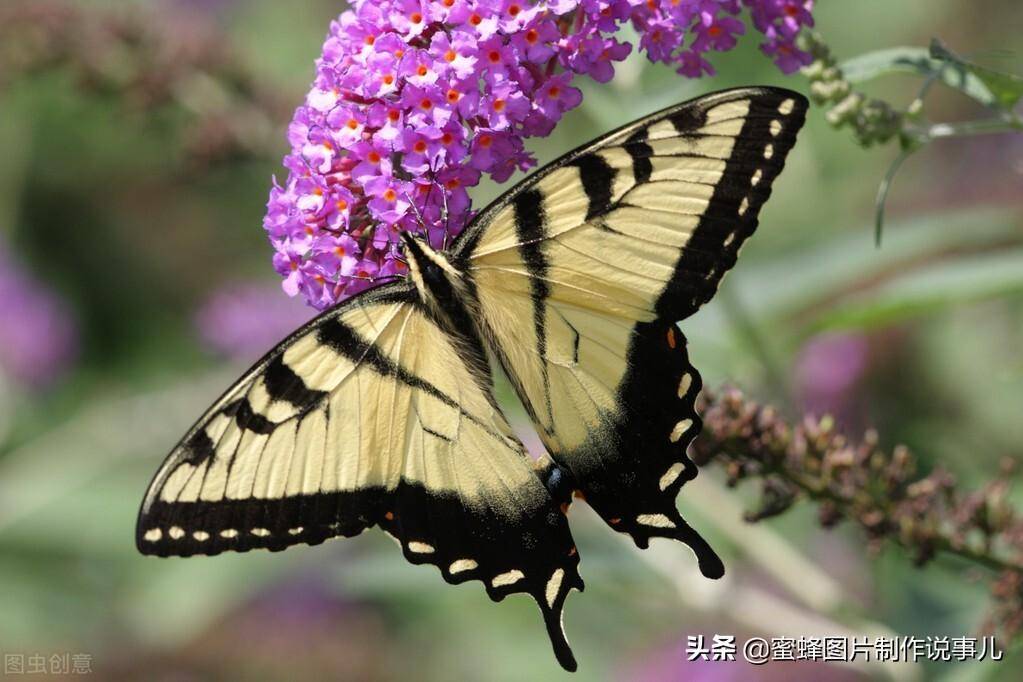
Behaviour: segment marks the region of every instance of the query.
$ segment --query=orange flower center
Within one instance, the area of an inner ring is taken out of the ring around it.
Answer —
[[[457,179],[453,178],[445,182],[446,189],[451,190],[458,188],[460,186],[460,182]]]
[[[452,103],[457,103],[461,98],[461,94],[457,90],[451,89],[447,93],[447,100]]]
[[[383,197],[386,201],[390,202],[394,202],[397,196],[395,191],[390,188],[384,191]]]
[[[717,37],[721,35],[724,31],[720,27],[716,25],[712,25],[708,30],[708,34],[712,37]]]
[[[421,77],[426,76],[429,72],[428,68],[424,65],[420,65],[417,69],[417,74]]]
[[[530,29],[525,36],[526,41],[530,44],[534,44],[538,41],[539,36],[538,32],[534,29]]]
[[[367,155],[367,159],[374,164],[378,164],[381,160],[381,156],[376,151],[372,151]]]
[[[410,21],[414,24],[418,24],[422,22],[423,18],[422,14],[418,12],[413,12],[410,17]]]
[[[552,98],[558,98],[560,94],[560,87],[554,85],[549,88],[549,96]]]
[[[496,63],[500,62],[501,58],[500,52],[496,50],[491,50],[488,54],[489,61],[496,64]]]
[[[388,113],[388,117],[390,121],[395,122],[399,121],[400,115],[400,111],[391,109]]]
[[[454,139],[452,134],[447,132],[442,135],[441,140],[442,144],[446,146],[451,144]]]
[[[457,55],[455,51],[449,49],[444,55],[444,60],[451,64],[457,57]]]
[[[336,206],[339,211],[343,211],[347,209],[348,205],[348,202],[344,200],[339,200],[336,202]]]
[[[413,148],[415,152],[420,154],[424,153],[427,149],[427,145],[424,141],[420,140],[414,144]]]
[[[391,85],[393,84],[395,79],[393,75],[389,74],[385,74],[382,79],[385,85]]]
[[[370,46],[372,46],[375,42],[375,36],[371,35],[367,35],[364,40],[365,45]]]
[[[516,4],[512,4],[508,9],[508,12],[511,17],[515,17],[521,12],[521,7]]]
[[[347,121],[346,125],[349,129],[354,130],[358,128],[358,122],[355,118],[351,118]]]
[[[482,17],[474,12],[469,19],[469,23],[474,26],[478,26],[482,21]]]
[[[497,112],[502,112],[505,107],[505,101],[502,99],[496,99],[493,103],[493,109]]]
[[[323,196],[323,190],[318,187],[314,189],[314,193],[318,196]]]
[[[431,100],[427,98],[423,98],[420,103],[420,107],[425,110],[428,110],[432,108],[433,104]]]
[[[339,257],[343,257],[347,254],[344,248],[340,246],[337,246],[334,250],[335,254]]]
[[[480,136],[479,141],[480,146],[488,149],[491,145],[493,141],[491,135],[486,134]]]

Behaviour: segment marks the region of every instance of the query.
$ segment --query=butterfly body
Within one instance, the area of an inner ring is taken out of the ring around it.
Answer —
[[[694,404],[702,382],[688,359],[685,337],[677,323],[710,299],[747,237],[803,121],[807,101],[796,93],[772,88],[746,88],[717,93],[658,112],[577,149],[532,175],[477,215],[446,253],[411,235],[402,235],[409,278],[367,291],[329,310],[284,340],[219,399],[184,437],[159,470],[141,506],[136,542],[142,553],[183,556],[317,543],[378,526],[398,540],[409,562],[434,564],[449,583],[480,580],[493,600],[521,591],[536,599],[559,662],[572,671],[576,666],[561,625],[564,600],[572,589],[582,590],[578,556],[564,511],[574,495],[581,496],[613,528],[644,548],[654,536],[681,540],[693,550],[704,576],[720,577],[723,562],[678,512],[674,498],[697,473],[685,450],[701,426]],[[494,362],[506,373],[548,453],[535,464],[513,432],[492,393]]]

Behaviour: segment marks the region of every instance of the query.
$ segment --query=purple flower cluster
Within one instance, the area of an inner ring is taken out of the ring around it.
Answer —
[[[468,190],[486,174],[499,183],[536,163],[524,145],[525,138],[548,135],[566,111],[580,104],[582,94],[572,84],[575,75],[587,75],[602,83],[612,79],[614,62],[624,60],[633,46],[612,36],[627,21],[641,32],[640,46],[653,60],[677,64],[679,73],[692,77],[713,71],[702,55],[711,50],[730,50],[745,27],[736,17],[746,4],[756,27],[767,36],[763,48],[785,70],[793,70],[804,58],[793,42],[801,27],[812,23],[812,0],[420,0],[357,0],[332,25],[317,66],[317,77],[303,105],[297,111],[287,134],[293,151],[284,159],[289,178],[271,189],[264,226],[275,249],[274,264],[290,297],[300,294],[313,306],[321,310],[381,281],[406,275],[407,267],[398,250],[402,230],[424,235],[440,249],[465,226],[472,213]]]
[[[52,292],[12,261],[3,244],[0,244],[0,355],[0,373],[29,388],[40,389],[52,384],[71,364],[77,352],[77,329],[66,307]]]
[[[693,78],[716,73],[704,56],[708,51],[728,51],[736,45],[737,37],[745,34],[745,24],[737,18],[743,6],[748,8],[754,26],[767,38],[760,47],[786,73],[791,73],[810,62],[810,55],[797,47],[795,42],[803,26],[813,26],[812,9],[814,0],[664,0],[644,0],[625,4],[634,5],[630,17],[633,24],[640,33],[640,44],[651,60],[677,66],[678,74]]]
[[[299,302],[279,296],[279,289],[271,284],[259,282],[237,282],[226,285],[216,292],[201,305],[195,315],[195,327],[204,346],[210,350],[238,362],[250,362],[290,332],[310,319],[313,311]]]

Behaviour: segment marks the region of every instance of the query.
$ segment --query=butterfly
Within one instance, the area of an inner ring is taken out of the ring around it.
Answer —
[[[655,536],[680,540],[693,550],[703,575],[716,579],[725,572],[720,558],[676,510],[677,492],[698,473],[686,450],[702,426],[694,405],[702,380],[687,358],[687,340],[678,324],[710,299],[758,222],[757,217],[806,117],[807,101],[798,93],[776,88],[740,88],[707,95],[652,114],[578,148],[526,178],[478,214],[445,252],[406,232],[401,236],[410,276],[360,293],[318,316],[277,345],[209,408],[167,457],[150,485],[139,514],[135,543],[142,554],[184,556],[318,543],[378,526],[397,540],[408,562],[434,564],[449,584],[478,579],[495,602],[512,593],[527,593],[538,603],[557,659],[569,671],[577,668],[561,622],[569,591],[583,589],[577,552],[565,513],[573,497],[583,498],[609,525],[644,549]],[[493,397],[493,375],[498,366],[506,373],[548,454],[534,462]]]

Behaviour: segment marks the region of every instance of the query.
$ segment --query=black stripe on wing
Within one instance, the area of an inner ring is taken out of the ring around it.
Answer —
[[[546,217],[543,210],[544,202],[543,196],[536,188],[520,193],[513,201],[515,226],[523,261],[530,274],[530,291],[533,310],[533,321],[537,352],[542,357],[546,356],[547,345],[546,308],[549,291],[547,280],[549,266],[544,252],[543,241],[546,237]],[[545,365],[540,368],[546,398],[544,424],[551,424],[553,412],[550,400],[549,377]]]
[[[771,194],[773,182],[779,174],[805,120],[807,100],[798,93],[769,89],[749,98],[750,106],[741,130],[736,138],[722,178],[716,185],[707,209],[682,252],[671,279],[657,301],[656,312],[665,320],[683,320],[713,297],[724,274],[734,266],[739,250],[756,229],[760,210]],[[693,108],[684,123],[672,121],[681,135],[694,134],[702,124],[698,116],[700,108]],[[639,146],[625,147],[633,155],[634,163],[646,153]]]

